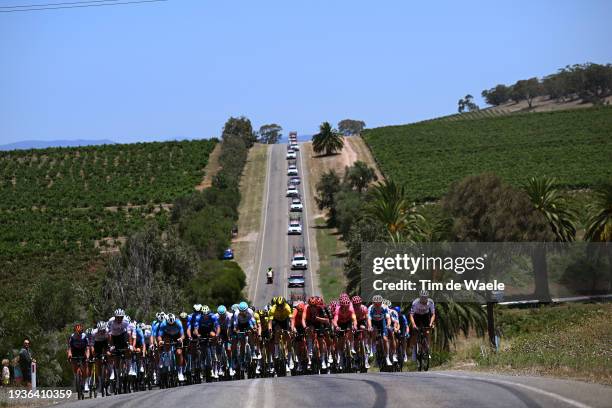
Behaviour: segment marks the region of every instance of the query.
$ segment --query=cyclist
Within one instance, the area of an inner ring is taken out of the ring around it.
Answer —
[[[272,336],[269,327],[269,322],[271,318],[266,308],[258,310],[258,316],[260,321],[262,350],[266,350],[264,363],[269,367],[269,373],[273,375],[273,362],[272,358],[273,352],[273,344],[270,340]]]
[[[233,322],[233,328],[235,339],[233,346],[233,355],[237,357],[236,350],[239,342],[240,350],[240,355],[244,364],[245,352],[245,345],[247,341],[252,348],[252,338],[251,333],[256,324],[253,311],[244,300],[238,306],[238,311],[234,313]],[[238,338],[238,332],[242,332],[246,334],[246,339],[243,337]]]
[[[271,307],[268,314],[271,318],[268,323],[268,329],[273,333],[274,343],[274,354],[275,358],[279,358],[279,342],[281,336],[285,344],[284,357],[287,364],[286,369],[288,372],[293,369],[294,365],[293,360],[293,354],[291,348],[291,343],[289,338],[290,322],[290,318],[292,314],[291,308],[284,297],[280,296],[275,298],[275,302]]]
[[[85,360],[85,363],[89,358],[89,343],[86,335],[83,331],[83,327],[81,323],[76,323],[74,326],[74,331],[69,338],[67,352],[68,361],[72,364],[73,374],[76,376],[79,365],[79,361],[74,360]],[[87,364],[82,364],[82,376],[84,383],[84,391],[89,392],[88,368]]]
[[[389,311],[389,315],[391,324],[388,330],[390,349],[390,353],[392,357],[392,361],[395,363],[398,362],[397,353],[397,345],[398,341],[397,337],[399,333],[400,328],[399,321],[399,317],[397,312],[392,306],[392,302],[387,299],[383,299],[383,305],[386,306]]]
[[[268,267],[267,272],[267,281],[271,283],[273,281],[273,277],[274,273],[272,267]]]
[[[129,328],[129,323],[125,317],[125,312],[122,308],[115,309],[114,316],[108,322],[107,326],[110,336],[110,341],[111,351],[114,351],[112,357],[113,367],[119,366],[120,354],[125,352],[126,359],[129,359],[131,350],[131,346],[129,343],[129,336],[128,332]],[[111,370],[110,380],[114,380],[114,370]]]
[[[202,313],[202,304],[193,304],[193,312],[187,316],[187,325],[183,327],[186,331],[187,336],[190,340],[193,336],[193,332],[195,324],[201,319]]]
[[[321,362],[321,367],[324,371],[327,367],[327,355],[328,353],[327,344],[324,338],[323,331],[329,323],[329,320],[323,307],[323,302],[321,298],[312,295],[308,300],[308,303],[302,313],[302,324],[305,328],[307,335],[308,363],[308,369],[310,369],[311,365],[315,340],[316,342],[318,352],[318,356]]]
[[[303,324],[303,314],[305,309],[305,305],[303,301],[299,301],[294,308],[290,321],[291,323],[291,329],[293,333],[297,334],[297,335],[294,341],[294,350],[296,353],[296,360],[298,361],[300,372],[303,368],[303,363],[307,362],[308,359],[305,335],[305,327]]]
[[[224,305],[222,305],[217,307],[217,317],[220,327],[220,338],[221,342],[220,346],[225,348],[227,359],[231,364],[232,349],[229,335],[233,318],[233,314],[229,313]],[[223,376],[225,372],[220,372],[219,375]],[[222,367],[223,371],[228,367]],[[233,376],[231,369],[229,373]]]
[[[406,341],[409,337],[409,327],[408,320],[405,314],[401,310],[401,306],[395,306],[393,309],[395,310],[398,316],[399,324],[399,330],[398,334],[399,338],[399,342],[398,349],[401,348],[404,358],[404,362],[407,362],[408,356],[407,352],[408,348],[408,341]]]
[[[201,308],[201,318],[195,321],[193,328],[193,333],[196,338],[200,337],[209,339],[211,341],[215,340],[220,335],[220,327],[217,315],[211,312],[210,307],[204,304]],[[216,366],[211,360],[212,368],[212,378],[218,378]],[[213,355],[212,358],[216,360]]]
[[[339,306],[332,310],[333,312],[333,322],[332,324],[336,331],[343,330],[345,335],[338,337],[338,346],[335,350],[344,350],[344,346],[345,340],[348,340],[351,354],[355,354],[353,339],[353,331],[357,329],[357,321],[354,309],[349,297],[347,295],[339,298]],[[343,370],[342,363],[341,362],[338,369]]]
[[[368,322],[368,326],[373,330],[375,329],[377,334],[381,334],[383,341],[383,348],[386,360],[385,361],[387,366],[391,366],[392,364],[389,358],[389,353],[388,330],[391,324],[388,309],[383,304],[383,298],[379,295],[375,295],[372,299],[373,304],[369,307]],[[376,345],[375,341],[372,345]],[[374,353],[372,349],[370,353]]]
[[[369,338],[367,342],[363,330],[367,330],[369,332],[371,329],[369,325],[368,316],[369,312],[367,307],[362,304],[362,299],[359,295],[354,295],[351,300],[355,314],[357,322],[357,326],[360,331],[358,334],[357,341],[360,348],[360,352],[364,352],[363,353],[365,369],[370,369],[368,356],[369,352]]]
[[[99,321],[96,326],[92,333],[93,347],[93,355],[95,359],[96,371],[98,373],[102,373],[102,357],[108,354],[108,340],[109,336],[107,328],[107,322]],[[102,378],[99,374],[98,378]]]
[[[429,292],[426,290],[421,290],[418,298],[413,301],[410,311],[409,318],[412,330],[414,331],[414,335],[411,335],[411,346],[413,350],[412,357],[413,361],[416,361],[416,348],[415,346],[417,337],[416,334],[420,328],[425,327],[434,328],[435,318],[436,318],[434,301],[429,296]],[[426,328],[425,334],[428,344],[430,344],[430,330]]]
[[[158,330],[158,343],[160,347],[167,343],[167,352],[170,347],[170,342],[177,342],[180,344],[175,349],[175,353],[177,358],[178,378],[180,382],[184,382],[183,368],[183,360],[182,351],[180,346],[185,338],[184,330],[180,321],[173,314],[169,314],[166,320],[162,322]]]
[[[140,372],[144,372],[144,366],[142,363],[147,351],[145,335],[144,331],[145,325],[144,323],[136,323],[135,335],[134,346],[134,350],[135,356],[137,361],[133,362],[135,372],[138,365]]]

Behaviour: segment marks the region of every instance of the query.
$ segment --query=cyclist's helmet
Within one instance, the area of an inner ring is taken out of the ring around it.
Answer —
[[[382,303],[383,301],[383,299],[381,295],[374,295],[372,298],[372,302],[375,303]]]
[[[93,329],[91,328],[87,328],[86,330],[86,334],[87,336],[91,336],[93,331]]]
[[[217,309],[217,313],[220,315],[225,315],[227,311],[225,306],[224,305],[220,305]]]
[[[360,296],[356,295],[355,294],[351,300],[354,305],[358,305],[362,303],[362,298]]]
[[[324,306],[325,305],[324,300],[321,296],[317,296],[317,305],[322,306]]]
[[[348,298],[349,298],[349,295],[346,293],[342,293],[339,297],[339,299]]]
[[[339,303],[341,306],[349,306],[351,304],[350,300],[347,295],[347,297],[342,297],[340,298]]]
[[[429,296],[429,291],[425,290],[421,290],[419,293],[419,296],[423,298],[428,298]]]
[[[156,321],[160,322],[161,320],[162,322],[163,315],[164,313],[160,311],[161,312],[156,313]]]
[[[280,296],[278,297],[277,297],[276,301],[276,305],[281,306],[285,304],[286,303],[286,299],[284,297]]]
[[[144,331],[145,330],[147,326],[146,324],[141,322],[141,323],[138,324],[138,328]]]
[[[243,312],[247,310],[248,308],[248,304],[244,301],[242,301],[238,306],[239,311]]]
[[[124,317],[125,315],[125,311],[123,309],[119,308],[117,309],[116,309],[114,313],[115,317]]]
[[[172,325],[173,324],[176,322],[176,316],[174,314],[170,313],[169,315],[168,313],[167,320],[168,324]]]
[[[106,330],[107,326],[107,323],[103,321],[99,321],[97,324],[97,329],[101,331]]]
[[[185,319],[189,316],[188,315],[187,313],[183,311],[183,313],[182,311],[179,316],[181,319]]]
[[[231,306],[231,310],[235,312],[236,311],[238,311],[239,307],[239,305],[238,304],[234,304]]]
[[[278,297],[276,296],[274,297],[273,297],[270,303],[272,305],[273,305],[277,304],[278,300]]]
[[[383,303],[382,301],[383,305],[384,305],[388,307],[392,306],[391,305],[391,301],[387,299],[383,299]]]
[[[317,304],[317,298],[314,296],[312,296],[308,298],[308,304],[313,306]]]
[[[330,307],[336,309],[339,304],[338,300],[334,300],[336,299],[332,300],[331,300],[329,304]]]
[[[396,306],[393,308],[397,313],[401,313],[401,308],[400,306]]]
[[[202,305],[200,304],[194,304],[193,307],[194,312],[200,312],[202,309]]]
[[[258,314],[260,318],[266,318],[268,314],[268,312],[264,309],[260,309],[259,311],[258,309]]]

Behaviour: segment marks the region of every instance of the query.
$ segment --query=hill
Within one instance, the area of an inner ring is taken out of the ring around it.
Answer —
[[[612,160],[612,107],[602,107],[562,111],[535,113],[518,113],[510,115],[475,118],[471,120],[436,120],[406,125],[383,127],[365,130],[362,135],[384,174],[406,184],[416,200],[436,199],[444,193],[451,183],[469,175],[493,171],[511,184],[519,185],[532,176],[555,176],[559,185],[570,188],[589,187],[612,177],[612,168],[609,164]]]
[[[0,145],[0,150],[8,151],[9,150],[17,150],[40,149],[55,147],[72,147],[89,146],[100,145],[115,144],[116,142],[107,139],[95,140],[78,139],[76,140],[53,140],[49,141],[39,140],[30,140]]]

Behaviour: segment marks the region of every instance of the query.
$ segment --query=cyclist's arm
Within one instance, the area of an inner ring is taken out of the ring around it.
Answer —
[[[308,305],[306,305],[302,313],[302,325],[304,328],[307,327],[306,324],[306,318],[308,310],[310,306]]]
[[[434,312],[431,316],[429,326],[432,327],[433,327],[436,317],[436,315]]]
[[[178,319],[177,322],[180,329],[179,334],[180,332],[180,338],[179,336],[180,341],[183,341],[185,338],[185,333],[182,324]]]
[[[354,311],[351,316],[352,323],[353,329],[354,330],[358,329],[357,328],[357,321],[356,314]]]
[[[416,329],[416,324],[414,318],[414,314],[411,312],[409,316],[410,323],[412,327]]]

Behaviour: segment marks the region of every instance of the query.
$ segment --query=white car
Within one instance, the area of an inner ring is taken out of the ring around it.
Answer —
[[[308,262],[306,258],[303,253],[299,252],[295,252],[293,256],[291,264],[291,268],[292,270],[299,269],[307,269],[308,265]]]
[[[292,150],[289,150],[286,155],[286,159],[290,160],[291,159],[296,159],[297,157],[296,152]]]
[[[296,198],[293,198],[291,203],[290,206],[290,211],[295,212],[301,212],[303,209],[303,205],[301,201],[298,197],[294,197]]]
[[[294,151],[298,151],[299,150],[299,146],[297,142],[295,143],[292,142],[290,145],[290,146]]]
[[[298,170],[296,166],[297,165],[289,165],[287,172],[287,175],[290,176],[298,176]]]
[[[289,197],[295,197],[299,196],[299,192],[296,186],[294,185],[289,185],[287,189],[286,196]]]
[[[302,227],[300,222],[299,219],[291,219],[289,222],[288,230],[288,234],[294,234],[301,235],[302,231]]]

